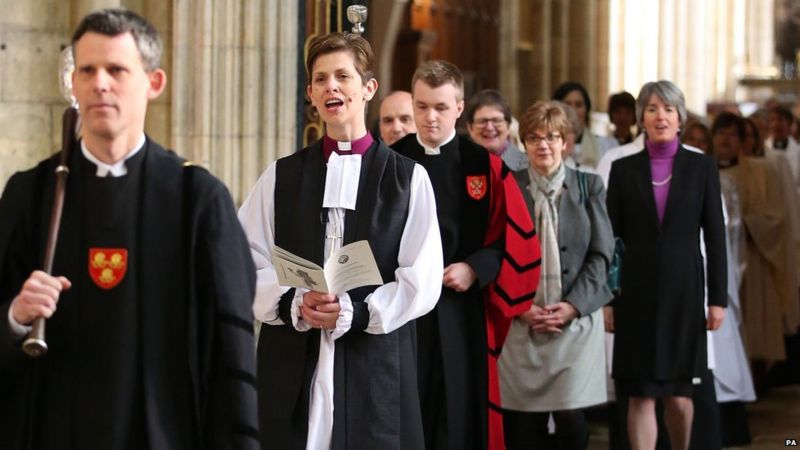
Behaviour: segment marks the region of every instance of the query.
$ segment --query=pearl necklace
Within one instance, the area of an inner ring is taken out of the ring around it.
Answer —
[[[662,186],[666,184],[671,180],[672,175],[671,173],[668,177],[661,181],[651,181],[652,185],[657,187]]]

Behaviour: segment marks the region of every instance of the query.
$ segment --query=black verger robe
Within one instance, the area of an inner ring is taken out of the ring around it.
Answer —
[[[138,361],[139,373],[132,376],[132,389],[141,392],[118,406],[133,410],[129,430],[145,433],[141,438],[149,449],[258,449],[254,345],[251,307],[255,286],[255,273],[247,244],[226,187],[207,172],[195,167],[183,168],[183,161],[147,138],[141,157],[141,166],[128,175],[140,177],[138,193],[129,200],[138,213],[126,233],[136,245],[128,250],[133,277],[122,283],[134,283],[137,317],[95,317],[75,313],[82,301],[79,292],[87,286],[87,247],[92,241],[84,235],[85,200],[89,198],[81,181],[85,163],[79,151],[71,157],[64,212],[53,273],[67,276],[75,286],[62,294],[57,312],[48,322],[48,354],[35,360],[23,355],[18,341],[12,341],[7,322],[9,304],[33,269],[40,269],[53,195],[54,175],[58,155],[10,178],[0,202],[0,399],[0,449],[71,449],[76,435],[90,435],[89,424],[76,422],[72,413],[97,399],[73,396],[77,386],[81,386],[79,358],[106,358],[103,354],[87,355],[82,351],[86,339],[105,339],[88,331],[118,324],[137,334],[132,357]],[[100,441],[93,446],[82,445],[81,450],[105,448]],[[102,430],[97,435],[114,435],[116,429]],[[111,289],[107,301],[116,301]],[[113,391],[95,393],[99,395],[114,395]]]

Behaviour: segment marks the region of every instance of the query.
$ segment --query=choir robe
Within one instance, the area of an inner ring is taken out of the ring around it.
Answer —
[[[132,178],[126,187],[118,184],[124,181],[92,179],[94,166],[79,152],[71,155],[64,208],[53,272],[71,279],[73,287],[61,294],[58,309],[47,323],[48,354],[33,360],[22,353],[19,340],[12,339],[8,320],[10,303],[32,271],[40,268],[53,196],[59,154],[9,179],[0,204],[0,371],[0,449],[106,449],[132,438],[125,445],[146,449],[258,449],[254,345],[251,306],[255,288],[254,267],[230,197],[224,185],[200,168],[183,167],[183,161],[147,138],[127,176]],[[99,293],[88,274],[88,247],[118,243],[128,244],[128,272],[117,287]],[[114,229],[109,234],[103,213],[110,212]],[[109,199],[124,203],[114,206],[89,204]],[[120,188],[121,199],[108,190]]]
[[[742,218],[740,194],[735,178],[728,172],[733,168],[720,168],[720,181],[726,215],[726,233],[728,272],[728,287],[727,291],[728,303],[725,319],[720,327],[711,334],[714,341],[715,355],[714,377],[716,397],[719,403],[742,401],[755,401],[756,397],[748,359],[743,340],[742,307],[740,299],[741,282],[747,266],[745,253],[746,243],[744,225]]]
[[[784,155],[793,177],[793,186],[800,195],[800,144],[792,136],[788,136],[785,148],[777,148],[772,137],[767,137],[764,142],[765,152],[765,156],[770,159],[776,155]]]
[[[795,180],[789,161],[786,154],[779,150],[770,151],[765,157],[754,159],[767,161],[779,175],[781,183],[780,191],[784,198],[783,206],[786,210],[790,225],[792,238],[794,245],[793,255],[800,255],[800,195],[796,187]],[[795,264],[795,277],[800,287],[800,264]],[[790,335],[794,330],[787,328],[786,332]],[[792,327],[788,322],[786,327]],[[788,264],[787,267],[793,267]]]
[[[748,239],[745,246],[747,268],[743,275],[740,291],[744,337],[748,355],[751,360],[764,360],[768,365],[785,359],[784,330],[796,330],[798,317],[798,294],[795,268],[796,264],[790,219],[785,204],[779,173],[770,161],[757,158],[740,158],[738,166],[727,169],[739,189],[742,219]]]
[[[774,150],[767,153],[766,158],[773,165],[780,175],[782,183],[781,192],[784,196],[784,204],[789,220],[795,250],[787,252],[788,256],[796,258],[800,253],[800,194],[796,188],[795,179],[789,162],[792,157],[788,149],[784,152],[780,150]],[[784,322],[785,330],[785,345],[787,357],[786,362],[778,363],[768,376],[769,384],[781,384],[785,382],[792,384],[800,383],[800,321],[800,309],[785,309],[787,314]],[[800,292],[800,264],[793,264],[789,260],[786,267],[795,267],[795,277],[799,287],[798,292]],[[800,299],[795,305],[800,308]],[[793,145],[797,145],[795,140]]]
[[[504,445],[499,388],[496,363],[512,317],[529,310],[539,278],[539,245],[523,198],[512,174],[499,158],[466,138],[456,135],[439,148],[441,154],[427,155],[416,134],[409,134],[392,146],[396,151],[417,161],[429,172],[436,197],[437,211],[444,253],[444,265],[465,261],[475,272],[478,280],[469,290],[461,293],[445,286],[435,310],[417,321],[419,357],[419,384],[427,449],[503,449]]]
[[[417,395],[415,318],[431,310],[438,299],[442,274],[442,260],[433,193],[425,169],[397,154],[380,142],[373,143],[361,157],[355,209],[323,207],[329,170],[320,141],[269,166],[238,212],[249,240],[258,275],[258,287],[254,311],[262,323],[258,347],[258,380],[263,449],[368,449],[423,450],[421,413]],[[334,347],[329,349],[329,330],[309,329],[296,312],[304,291],[279,284],[272,260],[272,250],[275,245],[322,266],[328,241],[327,224],[336,221],[333,209],[342,209],[344,221],[342,245],[362,240],[368,240],[385,285],[367,286],[337,295],[341,304],[352,304],[352,323],[347,330],[334,330]],[[332,402],[332,424],[324,414],[310,419],[320,402]],[[332,360],[332,373],[319,370]],[[330,389],[321,391],[316,388],[321,381]],[[331,438],[318,437],[331,432]]]

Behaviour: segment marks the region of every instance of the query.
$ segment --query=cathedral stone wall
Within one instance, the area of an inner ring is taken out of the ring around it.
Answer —
[[[47,156],[60,145],[60,118],[66,103],[60,93],[57,73],[58,69],[58,56],[62,48],[67,45],[70,25],[70,2],[56,1],[28,1],[0,0],[0,54],[0,186],[4,186],[9,176],[15,171],[32,166],[39,160]]]
[[[143,15],[156,26],[166,43],[162,64],[167,73],[167,90],[149,105],[145,131],[153,138],[183,156],[205,166],[228,186],[235,200],[240,202],[269,163],[296,150],[296,121],[298,66],[300,55],[298,40],[299,15],[298,2],[268,0],[0,0],[0,103],[0,188],[14,172],[30,167],[60,148],[61,115],[67,105],[59,90],[58,61],[61,50],[69,45],[72,32],[82,17],[94,10],[106,7],[124,7]]]

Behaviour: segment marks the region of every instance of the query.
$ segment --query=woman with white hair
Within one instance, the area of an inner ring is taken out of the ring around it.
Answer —
[[[639,94],[636,106],[637,123],[645,132],[645,150],[614,162],[610,174],[607,205],[615,236],[621,238],[626,246],[622,261],[621,294],[612,302],[615,339],[613,373],[618,394],[629,396],[628,433],[632,450],[653,450],[657,434],[655,400],[661,398],[665,407],[665,422],[673,450],[688,449],[693,415],[692,391],[693,381],[702,377],[706,363],[706,329],[716,330],[724,320],[727,282],[725,232],[717,167],[711,157],[686,150],[679,141],[679,129],[687,121],[683,93],[670,81],[645,83]],[[708,319],[704,314],[704,277],[699,238],[701,229],[706,249],[708,304]]]

